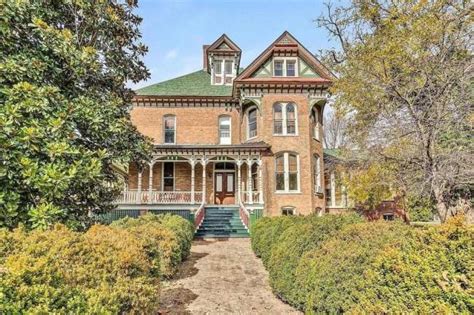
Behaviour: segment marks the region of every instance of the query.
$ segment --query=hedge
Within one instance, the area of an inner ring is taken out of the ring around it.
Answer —
[[[27,232],[20,228],[11,232],[1,231],[0,236],[0,250],[2,254],[0,261],[0,314],[34,313],[123,313],[127,312],[152,313],[157,311],[159,299],[159,280],[151,274],[151,264],[144,250],[144,243],[125,230],[119,230],[99,225],[91,227],[86,233],[74,232],[59,224],[51,230]]]
[[[170,214],[160,215],[147,214],[136,218],[127,217],[113,222],[110,226],[112,227],[126,229],[145,244],[146,251],[149,257],[154,263],[155,268],[159,268],[159,273],[162,277],[167,278],[171,277],[176,271],[179,265],[189,254],[194,232],[192,224],[187,220],[179,216]]]
[[[276,294],[289,303],[309,314],[324,313],[474,313],[474,291],[473,287],[474,267],[472,260],[474,256],[474,228],[458,221],[436,227],[416,228],[397,222],[361,222],[359,218],[352,216],[324,216],[320,218],[310,216],[303,218],[264,218],[257,223],[252,238],[252,245],[257,255],[261,257],[270,274],[270,283]]]
[[[313,215],[302,220],[298,220],[291,226],[286,229],[280,236],[275,238],[275,242],[271,250],[271,254],[268,261],[267,266],[270,276],[270,283],[274,291],[284,300],[290,303],[294,304],[297,300],[296,296],[301,292],[295,282],[295,272],[298,266],[301,256],[306,252],[313,249],[318,248],[323,241],[333,236],[338,231],[347,225],[362,221],[359,215],[328,215],[320,217]]]

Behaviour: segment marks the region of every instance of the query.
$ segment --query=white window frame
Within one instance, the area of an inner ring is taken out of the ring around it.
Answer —
[[[166,144],[176,144],[177,132],[177,122],[176,115],[170,114],[168,114],[163,116],[163,143]],[[166,142],[166,119],[169,118],[173,118],[174,122],[174,133],[173,142]]]
[[[161,174],[161,191],[165,192],[164,187],[164,181],[165,179],[164,174],[165,164],[168,163],[172,163],[173,167],[173,192],[176,191],[176,163],[167,161],[162,163]],[[168,176],[167,178],[169,178]]]
[[[315,154],[314,157],[314,168],[313,172],[314,182],[314,186],[315,194],[322,194],[323,192],[322,186],[321,183],[322,178],[321,173],[321,159],[319,155]]]
[[[219,116],[218,121],[218,130],[219,144],[228,145],[232,144],[232,125],[231,116],[225,115],[221,115],[223,116]],[[223,120],[224,120],[226,119],[228,120],[229,130],[229,137],[227,138],[223,138],[221,135],[221,127]],[[223,139],[228,139],[228,141],[223,141]]]
[[[318,140],[316,141],[321,141],[321,135],[320,128],[321,130],[321,125],[319,121],[319,112],[318,108],[314,107],[313,106],[312,113],[314,121],[313,132],[312,130],[313,135],[313,139]]]
[[[246,136],[247,140],[250,140],[256,138],[258,135],[258,110],[256,106],[251,106],[253,107],[248,108],[246,112],[246,125],[247,123],[246,130]],[[250,137],[250,115],[249,115],[251,110],[255,110],[256,112],[256,131],[255,136]]]
[[[235,78],[236,77],[235,60],[230,58],[217,58],[213,60],[211,70],[211,84],[214,85],[232,85]],[[226,74],[225,73],[225,62],[227,61],[231,61],[232,63],[232,70],[231,74],[227,74],[227,77],[231,76],[231,82],[229,83],[225,83]],[[215,73],[215,65],[217,64],[220,63],[221,65],[221,73],[219,74]],[[215,77],[220,77],[221,79],[221,83],[216,83]]]
[[[299,76],[298,59],[297,57],[277,57],[273,58],[273,65],[272,63],[273,69],[273,77],[297,77]],[[287,61],[294,61],[295,63],[295,75],[293,76],[288,76],[287,73]],[[275,75],[275,61],[283,61],[283,71],[282,76],[279,76]]]
[[[273,105],[272,109],[272,113],[273,127],[272,125],[273,132],[273,136],[298,136],[299,132],[298,131],[298,108],[296,104],[292,102],[278,102]],[[295,133],[288,133],[287,124],[287,105],[290,105],[289,104],[293,105],[295,110]],[[274,108],[276,104],[280,105],[282,109],[282,132],[281,134],[275,133],[275,121],[274,119],[275,117],[274,112],[275,114]]]
[[[281,208],[281,214],[284,215],[283,212],[284,210],[288,211],[289,210],[293,211],[292,212],[291,216],[293,216],[297,215],[296,208],[293,206],[284,206],[282,207]]]
[[[284,152],[275,155],[275,170],[274,174],[275,182],[275,192],[281,194],[289,194],[300,193],[300,158],[299,154],[292,152]],[[289,179],[290,172],[289,171],[289,155],[295,155],[297,160],[297,189],[295,190],[290,190],[289,187],[290,186]],[[277,158],[281,157],[283,154],[284,168],[284,190],[277,190],[276,183],[276,164]]]

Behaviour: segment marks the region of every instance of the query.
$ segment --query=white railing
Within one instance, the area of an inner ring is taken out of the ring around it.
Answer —
[[[149,190],[143,190],[139,192],[138,190],[128,190],[123,192],[121,197],[116,202],[120,204],[197,204],[202,202],[202,193],[198,191],[194,191],[194,203],[192,201],[192,192],[188,191],[158,191],[154,190],[150,192]]]
[[[260,197],[261,195],[260,191],[253,191],[251,192],[252,198],[252,203],[257,204],[261,203]],[[250,204],[249,196],[248,191],[242,191],[241,194],[241,199],[244,204]]]

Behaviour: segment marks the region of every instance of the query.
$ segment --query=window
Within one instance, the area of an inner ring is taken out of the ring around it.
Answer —
[[[173,115],[168,115],[164,117],[164,143],[167,144],[175,144],[176,142],[176,117]]]
[[[297,154],[291,153],[284,153],[277,156],[275,160],[275,174],[276,192],[299,192],[299,159]]]
[[[230,162],[217,162],[219,163],[215,163],[215,170],[234,170],[235,168],[235,164]]]
[[[249,139],[253,138],[257,136],[257,109],[255,108],[253,108],[248,111],[248,131],[247,138]]]
[[[251,172],[252,184],[253,191],[257,191],[258,189],[258,168],[257,164],[252,164],[251,168]]]
[[[388,221],[393,221],[394,219],[394,214],[383,214],[383,220]]]
[[[296,106],[291,103],[277,103],[273,105],[274,129],[274,135],[297,135],[297,119]]]
[[[289,216],[295,215],[295,208],[291,207],[283,207],[282,210],[282,215]]]
[[[296,74],[296,60],[287,60],[286,63],[286,76],[290,77],[291,76],[295,76]]]
[[[283,71],[284,61],[282,60],[275,60],[274,63],[274,76],[284,76]]]
[[[294,58],[275,58],[273,61],[273,75],[276,77],[293,77],[297,76],[297,58],[292,57]]]
[[[318,108],[317,107],[313,107],[312,112],[312,118],[313,134],[313,138],[317,140],[320,140],[320,126],[319,119]]]
[[[172,162],[167,162],[163,163],[163,191],[174,191],[174,163]]]
[[[228,85],[232,84],[234,76],[234,61],[230,59],[217,59],[213,61],[212,72],[212,84],[217,85],[221,85],[225,84]]]
[[[314,159],[314,172],[313,176],[314,176],[315,193],[322,193],[321,178],[321,161],[319,156],[315,154]]]
[[[220,117],[219,118],[219,143],[222,144],[231,144],[231,118],[228,116],[222,116]]]

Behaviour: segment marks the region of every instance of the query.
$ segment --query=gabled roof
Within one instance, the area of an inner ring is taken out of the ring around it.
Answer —
[[[241,49],[225,34],[223,34],[213,43],[207,48],[207,51],[232,51],[240,53]]]
[[[211,85],[211,76],[206,70],[200,70],[195,72],[172,79],[148,86],[142,88],[135,91],[137,95],[146,95],[169,96],[232,96],[232,86],[226,85]]]
[[[252,80],[251,75],[267,60],[272,56],[274,51],[282,52],[287,51],[296,51],[300,57],[317,71],[321,78],[317,81],[322,82],[331,82],[335,77],[333,73],[328,69],[305,47],[292,35],[287,31],[285,31],[266,49],[242,72],[237,77],[234,81],[243,81]],[[282,77],[277,79],[281,81]]]

